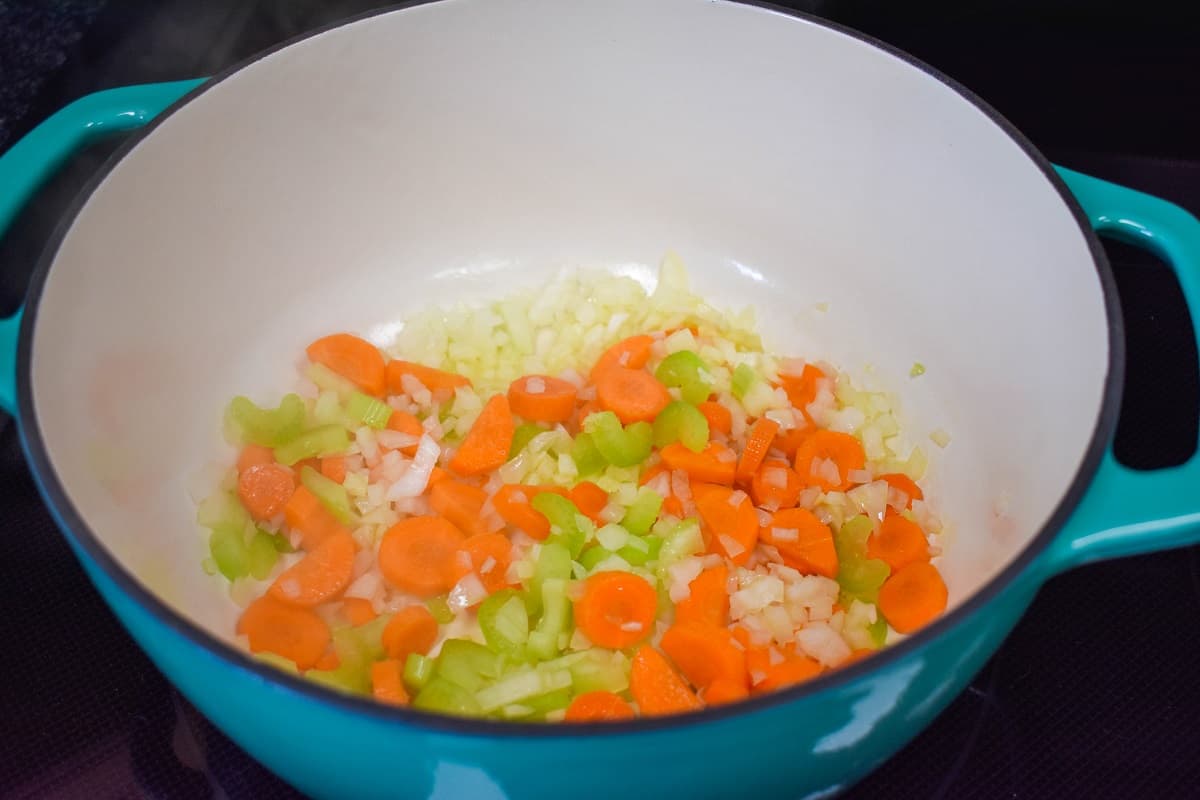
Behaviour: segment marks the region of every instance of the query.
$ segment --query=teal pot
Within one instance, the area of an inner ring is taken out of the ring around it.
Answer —
[[[17,416],[27,457],[45,499],[93,582],[140,646],[197,707],[268,768],[315,797],[824,797],[850,784],[898,750],[954,698],[1003,640],[1047,577],[1086,561],[1185,545],[1200,531],[1200,461],[1157,472],[1130,472],[1110,455],[1124,365],[1118,298],[1096,231],[1153,249],[1174,267],[1189,303],[1200,299],[1200,223],[1159,199],[1052,166],[997,113],[937,71],[860,34],[766,6],[699,0],[448,0],[369,15],[294,41],[212,79],[97,92],[56,113],[0,158],[0,224],[8,224],[32,192],[74,149],[109,132],[139,128],[68,213],[34,277],[23,313],[0,326],[1,403]],[[333,329],[384,338],[406,311],[433,303],[482,299],[544,281],[562,263],[597,264],[641,277],[667,248],[682,254],[701,293],[724,304],[756,306],[766,341],[789,354],[827,358],[897,391],[913,441],[942,426],[954,439],[934,454],[928,487],[950,531],[940,564],[951,593],[945,616],[877,656],[784,692],[679,718],[562,727],[461,720],[375,705],[272,671],[233,643],[234,605],[200,568],[204,547],[187,486],[200,464],[231,456],[219,439],[220,409],[235,392],[265,398],[290,388],[299,345]],[[916,360],[928,368],[918,381],[906,376]]]

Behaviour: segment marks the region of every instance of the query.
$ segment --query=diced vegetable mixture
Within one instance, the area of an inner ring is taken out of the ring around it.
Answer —
[[[486,307],[428,311],[409,320],[389,354],[354,334],[334,333],[309,344],[301,389],[268,408],[234,397],[224,418],[227,438],[239,448],[236,464],[197,512],[211,549],[204,568],[226,580],[242,611],[236,631],[252,654],[335,689],[430,711],[507,720],[583,722],[680,713],[785,688],[854,662],[939,616],[948,592],[935,564],[941,525],[921,491],[926,456],[904,442],[889,395],[858,390],[830,364],[765,354],[748,313],[723,314],[691,295],[681,263],[668,255],[652,295],[631,279],[606,274],[565,276],[549,287]]]

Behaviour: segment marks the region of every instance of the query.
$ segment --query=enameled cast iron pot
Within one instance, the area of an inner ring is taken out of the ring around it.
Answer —
[[[213,79],[115,89],[85,97],[52,116],[0,158],[0,226],[67,155],[97,135],[144,126],[94,180],[62,224],[34,277],[23,314],[0,325],[3,407],[18,417],[25,451],[45,499],[94,584],[142,648],[195,705],[266,766],[315,797],[489,797],[824,796],[862,776],[909,740],[955,696],[994,651],[1047,577],[1085,561],[1191,543],[1200,524],[1200,462],[1146,474],[1119,467],[1110,452],[1123,369],[1122,319],[1096,230],[1155,249],[1173,265],[1193,309],[1200,296],[1200,223],[1177,206],[1048,164],[1015,129],[960,86],[902,53],[821,21],[760,5],[698,0],[445,0],[363,17],[288,44]],[[951,532],[942,565],[952,596],[947,615],[881,655],[787,691],[687,717],[570,728],[445,719],[338,695],[264,667],[231,644],[233,606],[198,566],[205,552],[186,485],[199,464],[225,454],[218,438],[220,409],[237,392],[265,399],[289,389],[301,344],[329,331],[351,329],[382,340],[406,311],[435,303],[481,299],[540,282],[563,263],[599,264],[643,276],[667,248],[682,253],[701,293],[724,304],[756,306],[769,342],[782,353],[828,358],[899,391],[914,440],[940,425],[954,438],[936,457],[930,487]],[[906,378],[915,359],[929,368],[919,381]]]

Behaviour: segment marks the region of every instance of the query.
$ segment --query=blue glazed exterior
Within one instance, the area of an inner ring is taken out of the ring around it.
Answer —
[[[695,796],[819,797],[851,784],[892,754],[933,719],[963,688],[1005,637],[1048,575],[1083,561],[1181,545],[1197,540],[1200,506],[1186,491],[1200,476],[1198,462],[1156,473],[1132,473],[1105,455],[1094,484],[1062,532],[1040,556],[986,598],[903,646],[773,702],[756,703],[740,713],[706,714],[686,723],[557,734],[514,727],[435,725],[415,714],[363,712],[330,694],[283,678],[275,679],[248,660],[191,633],[129,585],[127,577],[97,556],[83,525],[60,500],[52,474],[43,471],[32,442],[24,438],[40,489],[92,581],[141,647],[192,702],[261,762],[314,797],[559,797],[565,790],[578,797],[648,796],[684,793]],[[141,125],[200,82],[183,82],[100,93],[68,106],[0,158],[0,231],[30,193],[74,149],[104,131]],[[1200,223],[1174,205],[1064,169],[1061,173],[1095,225],[1157,250],[1176,266],[1190,305],[1200,298]],[[0,404],[12,411],[19,394],[14,366],[19,325],[11,319],[0,324]]]

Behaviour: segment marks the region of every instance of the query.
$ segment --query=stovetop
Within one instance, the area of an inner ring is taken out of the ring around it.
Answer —
[[[1200,690],[1196,622],[1200,609],[1200,547],[1086,566],[1048,582],[1016,630],[961,697],[910,745],[845,795],[850,798],[1200,797]],[[11,422],[2,422],[0,438],[0,798],[220,798],[270,800],[300,797],[217,731],[171,687],[127,636],[87,581],[35,492]],[[860,28],[941,68],[996,106],[1055,161],[1167,197],[1200,214],[1200,29],[1193,19],[1143,1],[1136,9],[1090,5],[1085,18],[1070,1],[965,3],[953,10],[836,0],[782,3]],[[87,92],[116,85],[203,76],[297,33],[382,4],[347,0],[214,1],[0,0],[0,150],[58,107]],[[1195,448],[1200,391],[1195,348],[1178,286],[1167,268],[1140,250],[1109,244],[1130,338],[1126,397],[1116,443],[1118,458],[1139,469],[1181,463]],[[71,196],[116,145],[106,142],[73,159],[0,242],[0,314],[15,308],[38,253]]]

